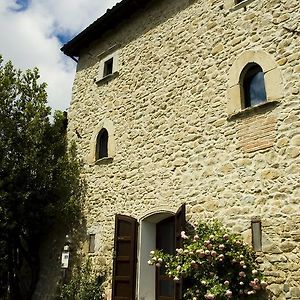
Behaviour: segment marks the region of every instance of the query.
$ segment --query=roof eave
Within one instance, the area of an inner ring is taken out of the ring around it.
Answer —
[[[151,0],[123,0],[116,4],[113,8],[106,11],[107,12],[90,25],[84,30],[67,43],[62,46],[61,51],[66,55],[72,58],[79,57],[81,49],[88,46],[91,42],[101,37],[106,32],[114,27],[127,17],[133,13],[139,8]]]

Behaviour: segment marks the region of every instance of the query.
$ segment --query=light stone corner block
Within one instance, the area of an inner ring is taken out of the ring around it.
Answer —
[[[235,5],[235,1],[233,0],[225,0],[224,3],[224,9],[228,9],[227,10],[231,8]]]
[[[228,115],[231,115],[241,111],[242,108],[241,103],[241,92],[239,84],[229,88],[228,91],[228,100],[227,111]]]
[[[279,68],[277,68],[265,73],[265,84],[267,97],[267,101],[272,101],[280,99],[283,97],[282,86],[282,82],[281,73]]]

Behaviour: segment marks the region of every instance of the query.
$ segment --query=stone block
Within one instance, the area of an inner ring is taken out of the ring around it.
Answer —
[[[241,85],[237,84],[228,89],[228,97],[227,108],[227,112],[230,116],[231,115],[238,112],[242,109],[241,96],[241,91],[240,86]]]
[[[283,96],[282,82],[281,73],[279,68],[275,68],[270,70],[265,73],[265,83],[267,99],[268,101],[272,101],[281,99]]]
[[[293,300],[293,298],[297,299],[300,299],[300,288],[298,287],[291,287],[290,289],[290,293]]]

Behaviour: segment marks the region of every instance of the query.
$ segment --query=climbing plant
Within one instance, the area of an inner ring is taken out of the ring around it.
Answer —
[[[259,268],[254,251],[243,241],[241,236],[236,234],[231,233],[218,222],[215,221],[211,222],[200,222],[193,234],[188,235],[182,230],[181,235],[183,242],[183,247],[176,249],[176,254],[167,254],[160,250],[154,250],[150,252],[151,259],[147,262],[159,268],[164,267],[168,276],[172,277],[174,281],[183,280],[183,299],[190,299],[194,300],[203,299],[212,300],[239,299],[250,298],[262,294],[268,284],[263,280],[263,275]]]

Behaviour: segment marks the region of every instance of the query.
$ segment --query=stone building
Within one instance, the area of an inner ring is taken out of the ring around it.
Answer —
[[[98,258],[112,271],[114,259],[115,267],[113,277],[113,299],[137,299],[141,300],[172,299],[155,296],[156,287],[163,282],[156,279],[154,269],[147,266],[149,251],[168,238],[174,241],[174,225],[178,231],[183,215],[189,223],[196,224],[198,220],[217,219],[233,231],[241,233],[248,242],[252,241],[261,258],[261,266],[267,278],[273,299],[300,299],[300,177],[300,2],[296,0],[208,0],[123,0],[106,13],[63,47],[61,51],[73,58],[79,58],[69,114],[69,138],[76,141],[83,164],[83,174],[88,186],[85,210],[90,245],[86,252],[95,262]],[[118,248],[113,256],[114,242]]]

